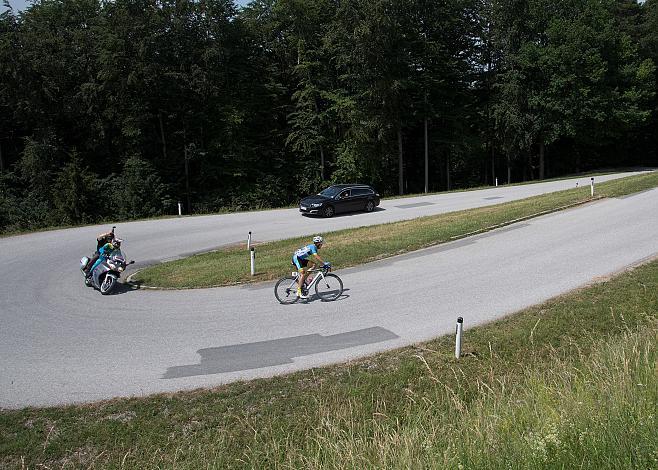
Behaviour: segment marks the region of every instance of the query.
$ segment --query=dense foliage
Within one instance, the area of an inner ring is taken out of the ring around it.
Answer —
[[[450,0],[255,0],[242,9],[229,0],[38,0],[24,12],[5,11],[0,17],[0,231],[175,213],[178,200],[188,213],[285,205],[331,181],[371,183],[385,194],[444,190],[481,184],[534,179],[597,168],[657,164],[657,127],[658,0]]]

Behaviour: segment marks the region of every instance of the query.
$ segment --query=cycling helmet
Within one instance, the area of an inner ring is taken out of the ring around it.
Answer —
[[[313,243],[315,244],[319,244],[323,243],[323,237],[318,235],[313,238]]]

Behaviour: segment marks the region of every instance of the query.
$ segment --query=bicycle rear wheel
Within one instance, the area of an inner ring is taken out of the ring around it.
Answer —
[[[324,274],[324,278],[317,281],[315,285],[315,289],[316,293],[321,300],[326,301],[332,301],[337,299],[343,294],[343,284],[341,279],[336,274]]]
[[[274,289],[277,300],[282,304],[290,304],[294,303],[298,300],[297,293],[297,279],[292,276],[287,276],[280,279],[276,284]]]

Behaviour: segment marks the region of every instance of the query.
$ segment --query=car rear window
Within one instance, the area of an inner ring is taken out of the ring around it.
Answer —
[[[374,191],[368,188],[356,188],[352,190],[353,195],[356,196],[373,194],[375,192]]]

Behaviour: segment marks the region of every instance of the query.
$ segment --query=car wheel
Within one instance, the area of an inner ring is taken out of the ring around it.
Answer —
[[[323,216],[327,218],[328,218],[332,217],[335,213],[334,207],[332,206],[326,206],[323,210]]]
[[[374,210],[375,206],[374,202],[372,200],[368,200],[365,206],[365,211],[367,212],[371,212]]]

